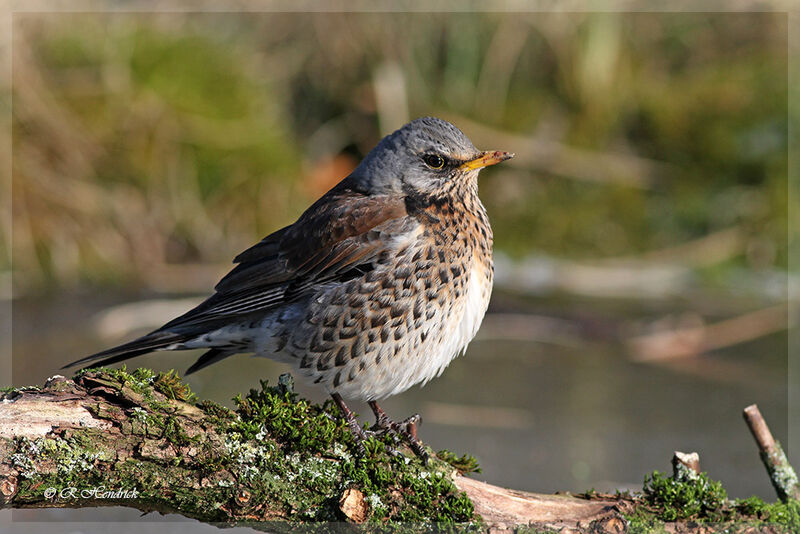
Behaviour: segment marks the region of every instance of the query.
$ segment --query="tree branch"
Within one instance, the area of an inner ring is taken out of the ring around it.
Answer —
[[[587,500],[561,495],[539,495],[496,487],[464,476],[456,467],[435,457],[426,467],[413,454],[399,459],[387,453],[384,442],[370,441],[367,458],[356,458],[346,425],[330,402],[320,407],[296,397],[287,381],[237,399],[237,412],[209,402],[198,402],[178,376],[139,369],[135,371],[95,370],[79,374],[72,380],[54,376],[42,388],[11,389],[0,397],[0,498],[5,507],[80,507],[120,504],[146,511],[175,512],[207,522],[235,523],[271,520],[377,522],[483,522],[484,527],[511,528],[522,525],[560,529],[565,527],[604,532],[619,532],[625,525],[614,500]],[[462,468],[470,463],[464,458],[452,463]]]
[[[790,499],[800,499],[800,486],[797,475],[788,460],[779,442],[775,440],[757,406],[753,404],[743,409],[743,416],[759,448],[761,458],[773,485],[781,501],[786,502]]]

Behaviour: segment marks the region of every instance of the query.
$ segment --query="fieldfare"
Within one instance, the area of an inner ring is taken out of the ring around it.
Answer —
[[[354,171],[308,208],[296,222],[275,232],[235,257],[236,266],[215,286],[216,292],[201,304],[143,337],[70,363],[107,365],[153,351],[209,348],[187,371],[187,375],[237,353],[251,353],[291,364],[301,376],[325,388],[343,412],[361,452],[369,431],[362,429],[342,398],[367,401],[376,415],[376,431],[389,432],[405,440],[418,456],[427,457],[416,435],[417,415],[399,424],[390,420],[376,402],[440,375],[451,360],[464,351],[479,328],[490,298],[493,277],[492,230],[478,194],[478,170],[514,156],[501,151],[480,152],[456,126],[435,117],[418,118],[381,140]]]

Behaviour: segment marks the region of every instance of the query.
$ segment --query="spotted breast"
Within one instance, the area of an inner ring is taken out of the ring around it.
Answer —
[[[397,222],[389,221],[376,227],[367,238],[383,242],[382,250],[369,267],[353,275],[352,279],[333,283],[315,292],[309,299],[266,319],[254,329],[256,354],[295,364],[302,375],[347,398],[378,400],[401,392],[418,383],[424,383],[440,374],[454,357],[463,352],[479,328],[490,299],[493,275],[491,226],[474,187],[465,186],[439,196],[415,196],[404,199],[407,216],[402,218],[403,232],[398,232]]]

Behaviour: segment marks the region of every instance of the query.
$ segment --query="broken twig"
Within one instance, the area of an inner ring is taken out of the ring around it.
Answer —
[[[745,420],[758,445],[761,457],[780,500],[785,502],[789,499],[800,499],[800,483],[779,442],[775,440],[757,406],[753,404],[745,408],[743,414]]]
[[[689,480],[694,479],[701,473],[699,456],[697,452],[686,453],[675,451],[672,459],[673,477],[677,480]]]

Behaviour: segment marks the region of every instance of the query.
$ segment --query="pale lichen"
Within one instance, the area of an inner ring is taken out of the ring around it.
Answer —
[[[354,454],[354,443],[346,423],[332,403],[317,405],[295,396],[290,381],[284,377],[276,388],[263,383],[262,388],[237,399],[236,413],[207,401],[191,406],[165,397],[189,395],[174,374],[157,374],[147,370],[98,371],[81,372],[72,387],[103,390],[103,398],[89,405],[95,417],[109,419],[114,423],[113,432],[81,427],[48,437],[46,442],[19,441],[12,452],[15,469],[35,483],[22,488],[21,499],[36,499],[33,488],[76,482],[98,482],[110,487],[140,487],[141,499],[209,521],[259,517],[281,517],[295,521],[340,521],[337,497],[348,488],[357,487],[367,496],[371,521],[468,522],[475,519],[471,501],[451,483],[452,467],[434,458],[428,466],[412,455],[397,457],[390,454],[381,440],[369,440],[367,457]],[[166,393],[156,390],[159,383]]]

